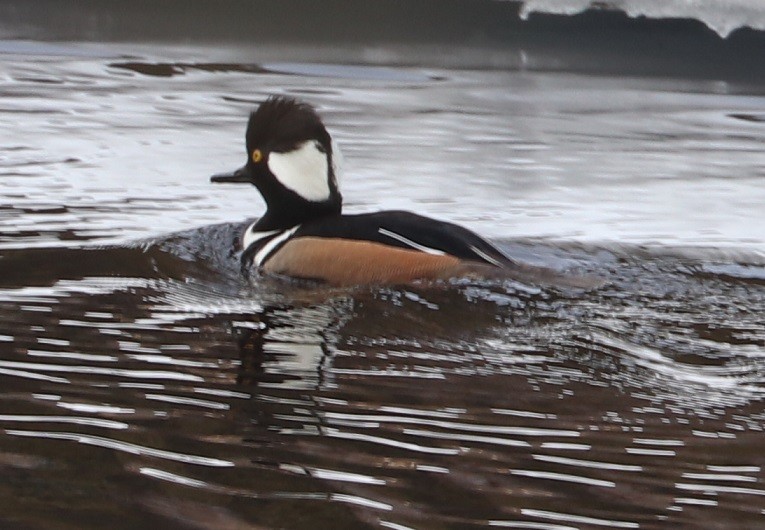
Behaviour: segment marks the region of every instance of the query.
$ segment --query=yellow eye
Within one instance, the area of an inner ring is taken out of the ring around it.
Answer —
[[[256,149],[254,150],[253,150],[251,158],[254,163],[258,163],[263,159],[263,155],[261,151],[262,150]]]

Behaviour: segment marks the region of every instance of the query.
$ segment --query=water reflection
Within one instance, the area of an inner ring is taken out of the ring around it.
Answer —
[[[749,302],[761,304],[761,289],[743,281],[687,273],[685,265],[670,273],[665,259],[656,289],[646,276],[650,262],[620,263],[607,287],[588,293],[492,284],[343,291],[233,281],[223,267],[220,282],[210,280],[204,262],[186,262],[186,235],[143,248],[70,251],[83,265],[83,277],[57,280],[47,287],[5,287],[0,308],[6,347],[0,366],[4,383],[2,452],[68,463],[65,471],[44,467],[36,472],[57,483],[72,483],[71,469],[122,476],[109,490],[141,480],[140,509],[127,520],[156,516],[207,525],[211,507],[229,499],[255,499],[262,503],[257,514],[235,502],[231,520],[274,521],[299,528],[305,501],[312,515],[356,527],[381,518],[390,526],[520,527],[643,526],[662,519],[693,525],[708,508],[734,510],[742,518],[759,516],[762,478],[758,439],[762,430],[759,354],[764,334],[756,315],[740,310],[729,292],[747,293]],[[122,277],[96,276],[95,269],[120,257]],[[70,453],[112,458],[100,472]],[[212,499],[199,506],[193,492],[201,490]],[[128,505],[111,500],[112,509],[124,514]],[[734,442],[744,450],[734,453],[719,450]],[[728,330],[721,334],[707,334],[713,324]],[[148,270],[150,276],[130,277],[132,270]],[[710,299],[695,292],[719,293]],[[638,285],[641,295],[627,294]]]

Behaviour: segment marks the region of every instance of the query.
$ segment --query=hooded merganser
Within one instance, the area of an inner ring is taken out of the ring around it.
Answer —
[[[383,211],[369,214],[345,215],[341,213],[342,199],[338,186],[340,154],[317,113],[310,105],[288,97],[270,97],[250,114],[246,135],[247,164],[232,173],[211,176],[211,182],[250,183],[257,187],[266,203],[266,212],[261,218],[247,227],[241,238],[243,270],[253,267],[265,273],[325,282],[332,285],[343,286],[366,284],[402,284],[417,280],[441,280],[464,276],[484,278],[509,277],[526,268],[507,257],[490,243],[466,228],[403,211]]]

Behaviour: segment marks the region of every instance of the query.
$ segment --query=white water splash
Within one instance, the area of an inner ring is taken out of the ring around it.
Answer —
[[[734,31],[745,26],[760,30],[765,29],[765,3],[748,0],[610,0],[606,1],[584,0],[527,0],[522,7],[520,14],[524,19],[534,12],[568,15],[573,15],[591,8],[596,9],[621,11],[634,18],[643,17],[656,19],[667,18],[687,18],[699,20],[725,39]]]

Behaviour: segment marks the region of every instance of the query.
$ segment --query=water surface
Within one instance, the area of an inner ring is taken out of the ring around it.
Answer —
[[[57,45],[54,49],[33,45],[0,58],[0,333],[0,525],[16,528],[480,528],[576,528],[755,527],[762,524],[765,508],[762,444],[765,355],[765,234],[762,222],[763,101],[759,87],[722,81],[586,76],[569,73],[359,66],[247,61],[241,48]],[[587,291],[505,282],[340,290],[242,278],[231,243],[245,221],[264,209],[254,189],[210,185],[207,176],[242,164],[245,115],[263,98],[274,93],[298,96],[316,105],[345,152],[344,195],[349,212],[399,207],[466,224],[522,261],[603,279],[603,286]]]

